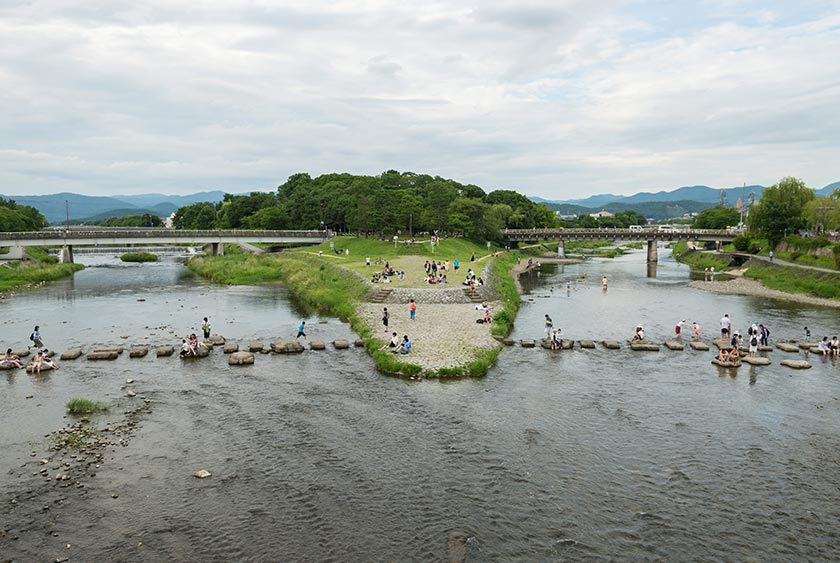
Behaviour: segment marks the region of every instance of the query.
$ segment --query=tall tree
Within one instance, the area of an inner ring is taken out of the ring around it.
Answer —
[[[815,190],[807,188],[802,180],[791,177],[786,177],[776,184],[764,190],[758,203],[750,209],[748,220],[750,231],[759,236],[767,239],[773,249],[787,234],[792,234],[805,227],[807,223],[803,215],[803,211],[807,203],[815,198]]]

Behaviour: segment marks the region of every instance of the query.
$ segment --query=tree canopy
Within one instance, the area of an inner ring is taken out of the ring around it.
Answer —
[[[758,203],[750,209],[748,221],[751,232],[768,240],[769,244],[774,248],[786,235],[795,233],[807,225],[803,212],[807,203],[815,199],[815,191],[805,186],[802,180],[791,177],[786,177],[776,184],[764,190]]]
[[[703,210],[695,217],[693,223],[693,227],[699,229],[725,229],[726,227],[739,225],[740,219],[740,214],[737,209],[731,208],[714,207]]]
[[[174,219],[175,228],[198,229],[223,228],[274,229],[310,229],[327,228],[337,231],[381,234],[431,232],[459,233],[469,238],[501,241],[503,228],[552,227],[558,225],[553,211],[512,190],[498,190],[487,193],[480,187],[434,176],[390,170],[378,176],[358,176],[345,173],[326,174],[313,179],[308,173],[294,174],[273,193],[254,192],[249,195],[227,195],[218,206],[208,203],[198,203],[178,209]]]
[[[36,208],[29,206],[16,204],[14,200],[6,200],[0,197],[0,231],[9,232],[31,231],[38,230],[47,226],[48,224],[45,218]]]
[[[830,197],[823,197],[817,198],[806,203],[803,210],[803,216],[809,225],[819,232],[828,231],[834,231],[840,229],[840,189],[833,191]]]

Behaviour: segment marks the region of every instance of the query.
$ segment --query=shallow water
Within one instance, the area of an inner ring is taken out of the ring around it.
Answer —
[[[267,561],[442,560],[450,532],[463,530],[470,538],[470,561],[623,559],[702,560],[834,560],[840,502],[840,431],[838,366],[812,357],[813,369],[799,373],[777,366],[782,352],[772,352],[773,366],[724,371],[709,364],[711,353],[580,350],[558,353],[514,347],[504,350],[486,379],[416,383],[377,375],[367,354],[359,350],[310,352],[297,356],[258,356],[256,366],[232,369],[218,349],[207,360],[119,359],[112,363],[66,362],[59,371],[36,379],[22,373],[0,372],[3,498],[32,486],[30,451],[44,451],[44,434],[65,424],[62,405],[73,395],[125,403],[125,379],[154,403],[128,447],[111,449],[81,498],[71,495],[48,515],[57,536],[25,530],[23,510],[4,512],[2,529],[16,530],[21,539],[0,538],[5,559]],[[37,321],[50,348],[96,342],[172,342],[175,332],[195,331],[201,316],[210,316],[215,330],[238,342],[291,335],[302,313],[279,287],[215,288],[192,278],[180,265],[172,263],[84,270],[73,281],[16,296],[3,305],[2,338],[23,340]],[[640,321],[655,341],[670,337],[676,320],[699,320],[708,342],[725,311],[742,331],[752,319],[769,324],[772,338],[798,337],[806,323],[815,335],[837,329],[837,311],[749,298],[702,293],[687,287],[688,271],[664,255],[655,279],[646,278],[643,251],[616,259],[563,267],[546,265],[530,280],[513,338],[539,338],[547,312],[569,338],[626,339]],[[353,338],[347,326],[333,319],[308,318],[311,339]],[[201,467],[214,473],[210,479],[196,480],[192,474]],[[604,273],[610,281],[605,294],[599,284]]]

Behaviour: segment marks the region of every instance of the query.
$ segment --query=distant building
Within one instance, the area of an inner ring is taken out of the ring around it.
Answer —
[[[602,209],[602,210],[596,213],[590,214],[590,216],[597,219],[600,218],[610,218],[615,216],[615,215]]]
[[[163,222],[165,228],[173,228],[174,224],[175,212],[173,212],[170,216],[166,217]]]

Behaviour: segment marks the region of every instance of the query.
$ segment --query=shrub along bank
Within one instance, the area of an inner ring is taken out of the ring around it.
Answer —
[[[840,273],[836,274],[832,273],[767,263],[754,260],[749,263],[749,267],[744,276],[759,281],[768,288],[791,293],[805,294],[821,298],[840,299]]]
[[[729,256],[698,251],[690,249],[686,242],[678,242],[673,249],[673,257],[680,262],[688,264],[695,270],[700,269],[713,268],[719,272],[728,268],[729,260]]]

